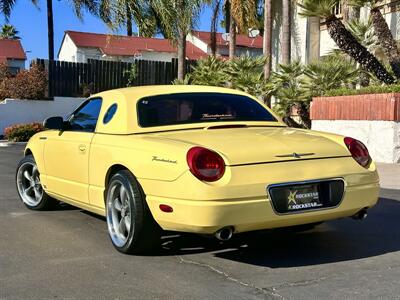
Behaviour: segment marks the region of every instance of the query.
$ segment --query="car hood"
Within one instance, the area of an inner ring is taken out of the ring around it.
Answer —
[[[227,165],[238,165],[262,163],[295,160],[350,156],[350,154],[344,144],[341,145],[328,138],[322,136],[316,132],[306,130],[287,128],[274,128],[249,127],[245,128],[217,129],[205,129],[156,133],[157,139],[166,139],[180,143],[188,144],[188,146],[202,146],[220,153],[224,158]]]

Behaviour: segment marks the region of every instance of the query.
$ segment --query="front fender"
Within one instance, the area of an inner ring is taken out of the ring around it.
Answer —
[[[35,160],[40,174],[46,174],[44,159],[44,145],[45,145],[44,132],[40,132],[31,137],[26,146],[24,152],[24,156],[26,156],[30,154],[34,157]]]

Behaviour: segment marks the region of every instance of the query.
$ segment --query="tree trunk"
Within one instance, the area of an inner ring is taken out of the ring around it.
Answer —
[[[213,9],[212,19],[211,22],[211,50],[212,56],[216,56],[217,50],[216,34],[218,25],[218,17],[221,1],[219,0],[215,2]]]
[[[291,0],[283,0],[282,3],[282,42],[281,46],[282,56],[282,64],[289,64],[291,61]]]
[[[327,19],[327,29],[330,36],[335,42],[339,48],[350,56],[363,67],[367,70],[374,73],[378,79],[384,83],[389,84],[394,83],[394,79],[387,71],[382,64],[378,61],[374,55],[373,55],[352,36],[352,34],[348,31],[340,20],[333,16]]]
[[[232,18],[232,14],[230,14],[230,18],[229,37],[229,59],[231,60],[235,58],[236,46],[236,23],[233,17]]]
[[[185,76],[186,58],[186,34],[182,31],[181,30],[179,34],[178,45],[178,78],[179,80],[183,80]]]
[[[387,57],[393,71],[397,79],[400,79],[400,53],[396,41],[393,36],[389,27],[378,8],[372,8],[371,11],[371,17],[374,29],[378,39],[379,44],[382,46],[384,52]]]
[[[128,1],[126,1],[126,20],[127,36],[132,36],[133,33],[132,28],[132,16],[130,7]]]
[[[264,25],[263,48],[263,53],[267,60],[264,67],[264,78],[265,80],[269,79],[271,73],[272,51],[271,39],[272,33],[272,0],[264,0]]]
[[[48,56],[49,60],[54,60],[54,34],[53,15],[53,5],[52,0],[47,0],[47,15],[48,35]]]
[[[229,33],[230,29],[230,2],[231,1],[227,0],[225,2],[224,11],[225,9],[225,32],[228,33]]]

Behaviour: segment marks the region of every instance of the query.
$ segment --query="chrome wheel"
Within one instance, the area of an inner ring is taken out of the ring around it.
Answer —
[[[107,218],[108,230],[111,238],[113,242],[116,246],[121,247],[125,245],[130,235],[132,229],[131,226],[132,218],[131,207],[131,203],[129,193],[127,188],[118,180],[111,183],[107,197]]]
[[[39,172],[35,163],[31,162],[24,162],[19,168],[17,174],[17,185],[18,191],[22,200],[25,204],[29,206],[34,207],[39,205],[43,197],[44,192],[40,180],[40,176]]]

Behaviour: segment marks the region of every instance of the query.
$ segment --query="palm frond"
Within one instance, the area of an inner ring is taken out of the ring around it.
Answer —
[[[336,5],[339,4],[340,0],[305,0],[301,2],[303,3],[298,2],[298,6],[302,9],[299,13],[299,15],[306,17],[318,17],[327,18],[334,17],[334,15],[333,10]]]
[[[232,15],[235,21],[237,26],[239,27],[240,31],[245,32],[250,28],[256,26],[257,22],[257,6],[255,1],[230,0],[231,15]]]
[[[5,17],[7,23],[9,19],[11,12],[14,6],[16,1],[14,0],[0,0],[0,11]]]
[[[308,65],[304,72],[307,78],[305,86],[309,91],[311,96],[318,96],[322,95],[328,91],[333,89],[337,89],[343,87],[350,87],[357,83],[359,71],[357,69],[354,63],[332,56],[321,61],[314,63]]]

